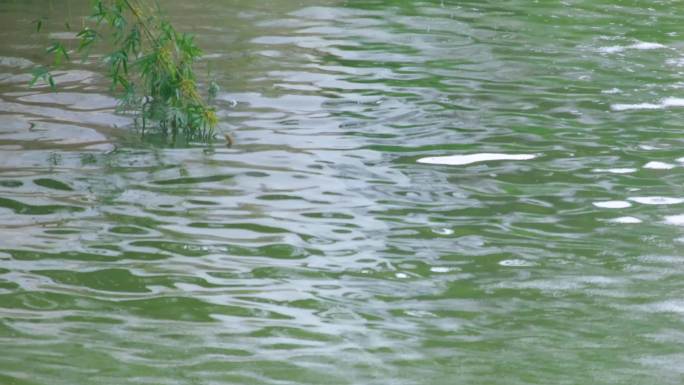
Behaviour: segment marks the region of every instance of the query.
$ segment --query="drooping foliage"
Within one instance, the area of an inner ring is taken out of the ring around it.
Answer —
[[[169,131],[175,134],[180,131],[192,138],[203,139],[211,138],[217,122],[216,112],[199,93],[193,65],[202,54],[191,35],[178,32],[163,16],[158,4],[148,0],[91,0],[93,9],[84,26],[78,33],[79,44],[76,50],[85,57],[97,43],[103,43],[110,52],[103,57],[111,83],[111,90],[116,92],[123,110],[136,113],[143,129],[153,121],[165,132]],[[61,42],[54,41],[46,50],[54,56],[54,63],[48,67],[40,67],[35,70],[32,84],[41,79],[55,87],[50,70],[70,58],[69,51]],[[217,90],[213,83],[209,88],[209,94]],[[42,28],[42,20],[36,22],[38,31]]]

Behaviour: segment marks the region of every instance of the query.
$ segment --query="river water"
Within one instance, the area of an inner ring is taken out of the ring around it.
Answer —
[[[86,1],[0,1],[0,384],[33,384],[359,384],[681,384],[684,380],[684,183],[684,10],[678,1],[569,0],[565,1],[391,1],[387,0],[163,1],[163,6],[179,29],[194,33],[206,54],[198,68],[204,82],[211,77],[219,83],[220,131],[233,133],[236,146],[168,143],[154,137],[143,139],[129,128],[130,119],[113,113],[114,102],[97,61],[76,62],[56,74],[60,93],[26,85],[31,68],[46,61],[43,51],[50,38],[75,47],[73,36],[61,22],[87,14]],[[46,16],[46,33],[35,34],[30,21]]]

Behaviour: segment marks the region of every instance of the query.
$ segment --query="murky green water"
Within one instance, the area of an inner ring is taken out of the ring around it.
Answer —
[[[207,54],[200,71],[210,70],[224,89],[219,97],[223,130],[233,132],[238,146],[166,146],[130,133],[127,118],[115,115],[100,68],[92,64],[76,64],[58,76],[62,93],[26,89],[27,73],[41,59],[45,38],[30,33],[36,15],[50,16],[52,38],[70,41],[61,20],[86,13],[81,1],[0,1],[0,384],[383,384],[682,384],[684,378],[684,98],[684,9],[678,1],[298,1],[163,1],[179,28],[196,33]],[[526,160],[492,160],[456,165],[418,163],[422,157],[484,154],[527,155]]]

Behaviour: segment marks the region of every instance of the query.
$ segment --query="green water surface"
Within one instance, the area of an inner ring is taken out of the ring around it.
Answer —
[[[61,92],[26,87],[32,67],[47,60],[43,50],[50,39],[77,46],[63,22],[88,14],[87,1],[0,0],[0,385],[252,384],[445,385],[649,385],[684,384],[684,3],[673,0],[460,1],[358,0],[161,1],[178,29],[195,34],[206,55],[197,68],[203,83],[212,77],[222,86],[217,101],[222,131],[234,134],[236,146],[172,143],[154,136],[143,139],[129,129],[131,119],[113,113],[114,104],[97,58],[69,65],[55,75]],[[420,158],[484,153],[529,155],[527,160],[493,160],[457,165],[418,163]],[[35,34],[31,20],[46,16],[45,34]]]

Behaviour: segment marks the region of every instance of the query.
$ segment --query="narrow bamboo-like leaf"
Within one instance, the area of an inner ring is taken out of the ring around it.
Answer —
[[[36,32],[40,32],[42,30],[43,24],[43,19],[41,18],[34,20],[32,23],[36,25]]]
[[[64,45],[60,42],[53,42],[53,44],[48,47],[47,50],[48,53],[53,53],[55,56],[55,65],[60,65],[62,60],[63,59],[70,60],[70,58]]]
[[[86,27],[78,33],[77,36],[80,40],[78,51],[82,52],[87,49],[89,49],[99,36],[97,32],[87,27]]]
[[[39,68],[35,68],[32,72],[32,79],[29,84],[30,87],[34,86],[37,81],[38,80],[44,77],[45,73],[47,73],[47,69],[44,67],[37,67]]]
[[[56,89],[56,85],[54,79],[50,73],[48,72],[46,75],[48,82],[52,90],[55,91]]]
[[[37,67],[32,72],[32,79],[29,84],[30,87],[34,86],[39,79],[42,80],[50,86],[53,91],[56,90],[56,85],[54,80],[47,67]]]

